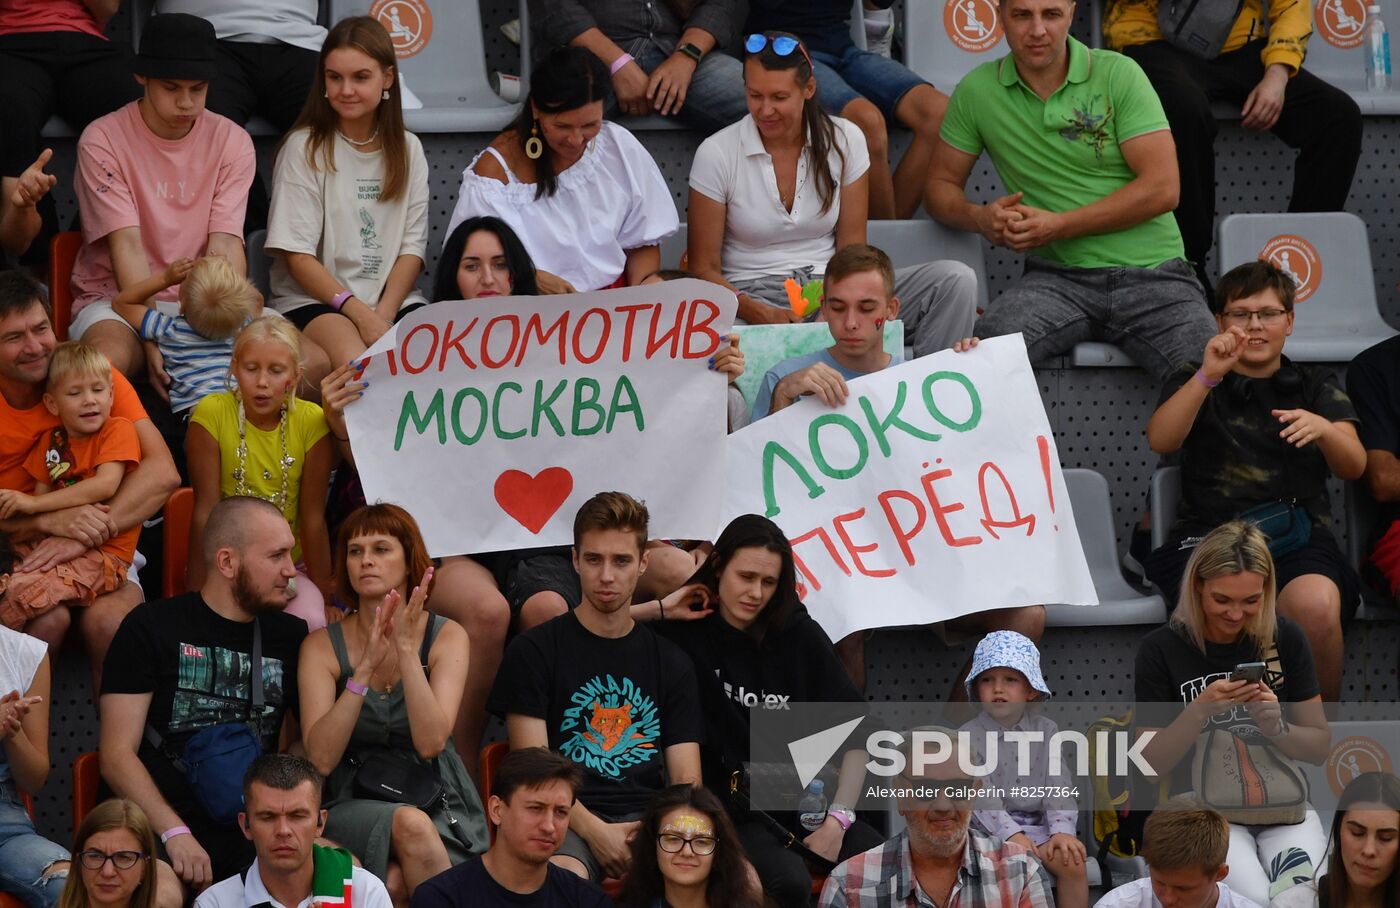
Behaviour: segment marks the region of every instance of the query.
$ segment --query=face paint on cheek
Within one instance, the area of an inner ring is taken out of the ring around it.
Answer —
[[[687,814],[680,814],[664,824],[660,833],[670,833],[688,836],[714,836],[714,827],[712,821],[706,817]]]

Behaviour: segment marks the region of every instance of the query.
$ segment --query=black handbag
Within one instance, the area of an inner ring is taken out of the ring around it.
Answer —
[[[1267,538],[1270,554],[1275,560],[1298,550],[1309,542],[1313,526],[1311,517],[1307,511],[1292,500],[1276,500],[1252,507],[1238,515],[1238,519],[1255,524]]]
[[[430,766],[406,758],[392,751],[382,750],[359,756],[352,784],[357,796],[368,799],[407,804],[431,814],[446,804],[446,783]]]

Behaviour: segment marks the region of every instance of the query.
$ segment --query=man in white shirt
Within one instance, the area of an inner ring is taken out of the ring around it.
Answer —
[[[1145,822],[1142,856],[1149,866],[1149,876],[1111,890],[1096,903],[1096,908],[1261,908],[1256,903],[1234,892],[1223,882],[1230,872],[1226,860],[1229,845],[1229,825],[1222,815],[1192,798],[1178,797],[1161,804]]]
[[[306,759],[290,754],[266,754],[252,763],[243,781],[245,809],[238,817],[245,836],[252,842],[257,856],[251,867],[210,887],[194,901],[196,908],[308,908],[314,900],[350,908],[391,908],[391,901],[383,883],[367,870],[353,864],[350,854],[342,849],[313,844],[325,824],[326,812],[320,805],[322,778]]]

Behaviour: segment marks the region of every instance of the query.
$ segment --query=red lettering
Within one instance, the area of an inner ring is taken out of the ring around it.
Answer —
[[[410,374],[418,374],[424,371],[432,365],[439,341],[439,337],[437,327],[431,323],[421,323],[409,331],[402,343],[400,355],[406,372]],[[430,346],[425,357],[420,365],[415,368],[411,363],[409,357],[409,347],[415,336],[421,331],[426,331],[431,337]]]
[[[586,311],[577,322],[574,329],[572,339],[572,347],[574,355],[578,362],[582,364],[590,364],[597,361],[605,351],[611,330],[611,322],[609,314],[605,309],[594,308]],[[589,318],[595,314],[602,318],[603,324],[600,336],[595,350],[591,356],[585,356],[581,349],[581,338]]]
[[[926,521],[926,511],[922,502],[916,495],[901,489],[891,489],[878,495],[878,501],[907,563],[911,567],[915,565],[916,559],[909,543],[922,529]],[[892,499],[898,499],[913,505],[918,519],[914,526],[907,530],[899,523],[891,503]]]
[[[658,338],[657,333],[658,325],[663,308],[662,304],[656,304],[653,308],[652,316],[650,321],[645,358],[650,359],[663,347],[669,343],[670,347],[669,357],[673,359],[677,356],[682,323],[685,314],[684,307],[677,308],[675,312],[675,321],[666,332]]]
[[[872,543],[865,545],[855,545],[851,539],[846,527],[847,522],[858,520],[864,516],[866,509],[862,507],[855,511],[839,515],[834,518],[833,524],[855,567],[862,575],[874,578],[887,577],[896,574],[894,569],[884,569],[872,570],[866,567],[861,558],[861,554],[877,551],[878,544]]]
[[[461,343],[473,331],[478,319],[474,317],[460,334],[456,335],[452,334],[454,322],[449,320],[444,330],[441,351],[439,356],[438,371],[444,372],[449,349],[455,349],[463,363],[470,369],[474,370],[476,366]]]
[[[825,529],[819,526],[805,534],[789,539],[793,550],[794,564],[797,569],[807,580],[814,591],[819,591],[822,587],[815,574],[810,571],[806,564],[797,554],[797,547],[804,542],[816,537],[820,537],[827,552],[833,561],[847,576],[851,576],[851,570],[842,560]]]
[[[516,353],[517,346],[520,340],[521,330],[518,316],[510,313],[493,318],[487,325],[483,333],[481,349],[481,357],[483,364],[490,368],[500,368],[509,363]],[[502,322],[509,324],[511,329],[510,342],[506,355],[498,359],[493,359],[489,350],[493,329],[497,324]]]
[[[978,481],[983,517],[980,521],[985,530],[995,538],[999,539],[996,529],[1009,529],[1027,525],[1026,536],[1029,537],[1034,532],[1035,518],[1034,514],[1022,516],[1012,488],[1002,470],[993,462],[985,462],[979,470]],[[989,472],[995,473],[1006,493],[1014,519],[1001,521],[993,519],[989,503],[986,477]]]
[[[945,542],[949,545],[955,547],[978,544],[983,541],[981,537],[973,536],[955,537],[947,519],[947,515],[964,509],[964,505],[960,502],[944,506],[939,500],[934,488],[934,482],[952,476],[952,471],[946,468],[932,471],[921,476],[921,482],[935,519]]]
[[[521,365],[528,349],[532,333],[538,340],[539,344],[543,346],[548,343],[550,337],[558,330],[558,361],[560,365],[564,365],[566,358],[566,338],[569,313],[566,309],[547,330],[543,330],[541,317],[539,313],[532,314],[527,321],[524,332],[524,341],[520,346],[520,351],[515,363],[517,368]]]
[[[615,307],[615,312],[626,313],[622,355],[622,363],[630,362],[631,342],[637,314],[642,311],[650,308],[650,304],[632,304],[624,306]]]
[[[716,331],[708,326],[719,316],[719,307],[711,300],[700,299],[689,301],[687,307],[686,337],[684,351],[684,358],[706,358],[715,352],[720,345],[722,339]],[[704,349],[692,352],[692,339],[698,334],[703,335],[707,338]],[[697,322],[696,317],[697,311],[703,306],[707,311],[702,321]]]

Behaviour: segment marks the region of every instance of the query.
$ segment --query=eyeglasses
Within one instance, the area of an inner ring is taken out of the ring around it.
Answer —
[[[1275,324],[1287,314],[1286,310],[1279,308],[1270,308],[1259,310],[1246,310],[1240,309],[1223,312],[1224,319],[1229,323],[1243,326],[1248,325],[1254,317],[1258,317],[1261,324],[1266,325]]]
[[[710,836],[697,836],[689,838],[673,833],[662,833],[657,836],[658,845],[665,852],[674,854],[681,852],[687,843],[689,843],[692,853],[698,856],[706,856],[712,854],[717,846],[717,838]]]
[[[775,55],[782,57],[790,56],[794,50],[799,50],[810,68],[814,68],[811,59],[806,50],[797,38],[786,35],[776,36],[770,39],[767,35],[760,33],[753,33],[746,38],[744,47],[747,53],[752,54],[760,53],[764,48],[770,44]]]
[[[78,857],[82,866],[90,870],[100,871],[109,859],[117,870],[128,870],[147,857],[146,852],[125,850],[112,853],[108,853],[95,849],[88,849],[79,853]]]

